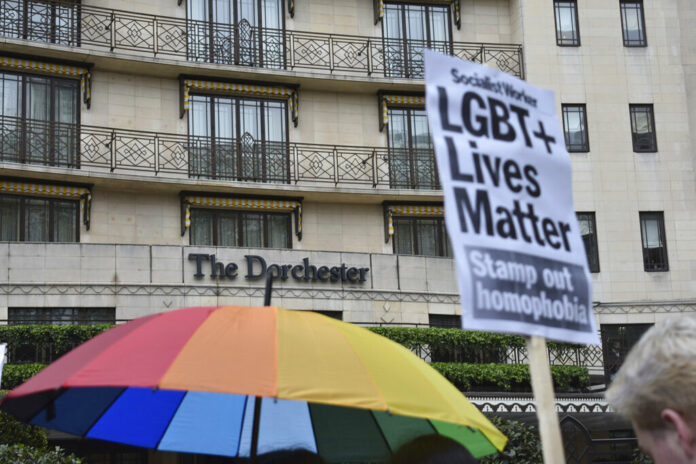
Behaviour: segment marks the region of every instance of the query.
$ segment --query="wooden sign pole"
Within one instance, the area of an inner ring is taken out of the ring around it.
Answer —
[[[531,381],[535,402],[543,453],[544,463],[549,464],[561,464],[566,463],[558,418],[555,408],[555,399],[545,337],[532,336],[527,338],[527,348],[529,360]]]

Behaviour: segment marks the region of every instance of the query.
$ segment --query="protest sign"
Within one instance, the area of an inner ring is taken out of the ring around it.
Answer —
[[[570,162],[556,110],[553,93],[491,68],[426,50],[425,60],[426,108],[444,196],[446,224],[456,261],[462,306],[463,328],[531,335],[567,342],[588,344],[599,343],[592,311],[591,282],[584,246],[573,207]]]

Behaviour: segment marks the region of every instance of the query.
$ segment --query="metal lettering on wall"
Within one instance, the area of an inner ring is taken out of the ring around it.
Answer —
[[[248,280],[266,279],[269,274],[274,279],[287,280],[291,278],[300,281],[316,281],[362,283],[366,281],[366,276],[370,269],[366,267],[350,267],[343,263],[339,266],[318,266],[311,264],[309,258],[303,258],[301,264],[268,264],[263,257],[256,255],[244,255],[246,271],[244,278]],[[225,279],[236,279],[240,273],[239,264],[232,262],[227,263],[217,260],[215,254],[190,253],[187,260],[196,262],[196,272],[193,277],[200,278],[206,277],[205,270],[210,270],[210,278]]]

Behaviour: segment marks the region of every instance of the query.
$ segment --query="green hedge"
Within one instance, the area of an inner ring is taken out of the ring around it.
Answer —
[[[508,348],[522,348],[526,346],[525,338],[520,336],[458,329],[386,327],[374,327],[369,329],[412,350],[416,350],[424,346],[429,346],[432,361],[480,363],[502,363],[506,361]],[[556,351],[584,349],[589,349],[582,346],[563,343],[548,342],[548,347]]]
[[[99,324],[97,325],[0,325],[0,343],[7,343],[9,347],[24,345],[30,345],[41,349],[48,348],[63,353],[114,326],[109,324]]]
[[[537,429],[528,425],[515,421],[507,420],[496,416],[487,418],[508,438],[508,442],[503,452],[487,457],[483,458],[478,462],[481,464],[537,464],[543,462],[541,441]]]
[[[524,364],[476,364],[454,363],[436,363],[430,364],[458,388],[463,391],[531,391],[529,366]],[[584,367],[570,366],[552,366],[551,369],[554,386],[557,391],[584,391],[590,386],[588,369]]]
[[[0,462],[4,463],[21,464],[80,464],[84,461],[72,454],[66,454],[65,451],[58,447],[54,449],[41,448],[37,448],[20,444],[12,445],[0,445]]]
[[[529,365],[499,364],[431,363],[431,366],[437,370],[458,388],[463,391],[481,390],[496,391],[531,391]],[[587,368],[574,366],[552,366],[551,368],[554,385],[558,391],[578,391],[585,390],[589,385],[589,374]],[[35,363],[33,364],[5,365],[2,380],[2,389],[12,389],[34,375],[46,365]]]
[[[31,363],[29,364],[6,364],[3,369],[2,376],[2,383],[1,388],[5,390],[11,390],[25,381],[37,373],[47,365],[39,363]]]

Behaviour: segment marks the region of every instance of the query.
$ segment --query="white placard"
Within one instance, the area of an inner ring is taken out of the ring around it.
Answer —
[[[599,343],[592,310],[591,279],[572,199],[571,167],[556,109],[552,91],[532,86],[519,79],[491,68],[430,51],[425,52],[426,106],[445,202],[446,225],[455,255],[462,306],[462,325],[467,329],[534,335],[565,342],[592,344]]]

